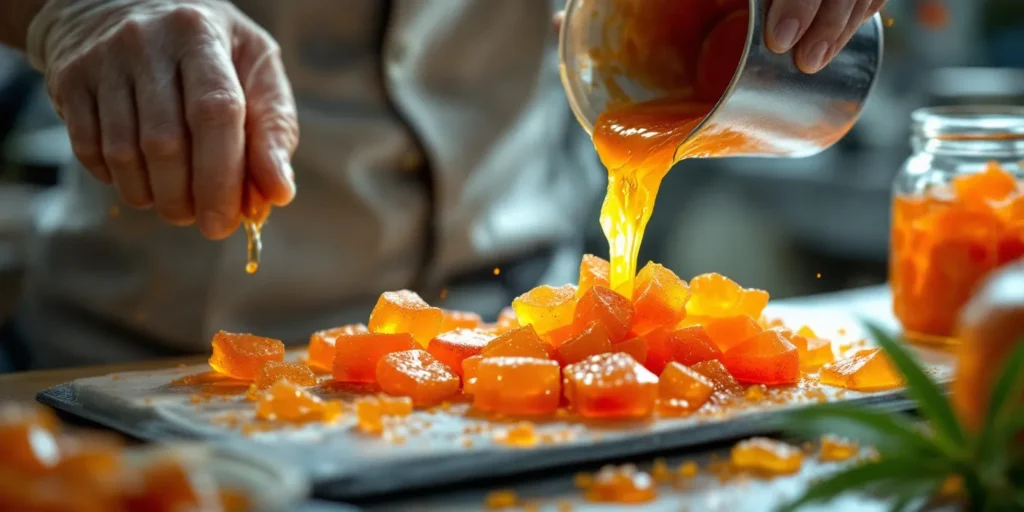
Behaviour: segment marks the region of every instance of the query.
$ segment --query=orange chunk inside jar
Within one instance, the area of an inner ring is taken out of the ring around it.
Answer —
[[[997,268],[1024,257],[1024,207],[1023,178],[993,162],[980,172],[955,176],[949,185],[934,185],[919,193],[898,193],[894,196],[890,251],[890,282],[893,293],[893,309],[909,339],[929,343],[954,344],[956,321],[962,308],[970,298],[978,284]]]
[[[214,370],[222,374],[238,379],[251,381],[256,379],[259,371],[266,363],[273,361],[283,361],[285,353],[285,346],[281,341],[248,334],[237,334],[220,331],[214,337],[212,343],[212,353],[209,363]]]

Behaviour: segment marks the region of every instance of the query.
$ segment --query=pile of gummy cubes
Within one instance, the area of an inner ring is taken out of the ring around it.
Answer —
[[[214,475],[207,470],[207,463],[195,453],[169,446],[146,451],[145,456],[137,450],[125,447],[120,438],[96,432],[61,430],[59,419],[48,409],[11,404],[0,404],[0,450],[5,454],[0,459],[0,511],[55,511],[166,512],[190,510],[211,510],[238,512],[252,509],[247,496],[235,490],[218,486]]]
[[[386,395],[401,397],[417,407],[434,406],[463,396],[471,397],[474,410],[513,416],[549,416],[565,405],[582,418],[633,419],[660,413],[689,413],[702,407],[716,394],[741,394],[746,385],[787,386],[798,383],[804,373],[818,370],[823,384],[862,390],[888,389],[901,383],[886,358],[876,349],[865,349],[836,362],[832,345],[805,326],[795,332],[761,317],[770,297],[766,291],[745,288],[726,277],[715,273],[696,276],[689,283],[659,264],[649,263],[637,274],[631,300],[608,288],[608,262],[587,254],[581,265],[579,286],[539,286],[514,300],[511,308],[503,311],[495,324],[485,324],[477,314],[434,308],[411,291],[385,292],[378,300],[367,325],[351,325],[313,333],[309,343],[307,365],[283,362],[285,347],[280,341],[249,335],[218,333],[213,342],[212,368],[235,378],[255,381],[254,389],[268,389],[257,396],[257,417],[293,421],[329,419],[338,415],[338,405],[302,392],[317,382],[314,371],[330,372],[336,383],[377,385]]]

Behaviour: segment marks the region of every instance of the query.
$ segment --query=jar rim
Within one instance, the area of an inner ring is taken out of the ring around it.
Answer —
[[[1005,105],[965,105],[922,108],[913,112],[912,117],[914,135],[929,139],[956,141],[991,141],[1024,139],[1024,107]]]

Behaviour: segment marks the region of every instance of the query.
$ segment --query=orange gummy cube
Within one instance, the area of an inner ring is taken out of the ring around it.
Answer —
[[[308,348],[308,364],[312,367],[327,372],[332,370],[334,357],[336,352],[335,345],[336,339],[341,336],[347,336],[355,334],[361,334],[370,332],[364,324],[353,324],[315,332],[311,335]]]
[[[743,386],[739,384],[732,375],[720,361],[716,359],[703,362],[690,366],[691,369],[704,376],[714,384],[715,391],[730,394],[736,394],[743,391]]]
[[[553,347],[557,347],[577,336],[586,326],[579,326],[573,323],[541,335],[541,338]]]
[[[255,383],[257,388],[261,389],[265,389],[270,387],[279,380],[285,379],[299,386],[307,387],[317,385],[317,380],[315,376],[308,366],[302,364],[279,361],[270,361],[263,366],[260,370]]]
[[[409,396],[415,406],[428,406],[437,404],[457,394],[460,388],[460,380],[458,376],[428,352],[421,350],[411,350],[389,354],[381,359],[376,368],[377,381],[383,391],[394,396]]]
[[[739,315],[726,317],[711,318],[703,325],[711,338],[721,350],[725,351],[763,331],[760,325],[753,317],[746,315]]]
[[[357,424],[360,430],[367,433],[378,434],[383,431],[383,420],[384,416],[399,417],[407,416],[413,412],[413,403],[409,397],[390,397],[385,395],[358,398],[355,402]]]
[[[463,360],[462,365],[462,376],[464,381],[468,381],[476,378],[478,367],[481,360],[484,358],[478,355],[469,357]]]
[[[369,328],[372,332],[386,334],[409,333],[422,347],[426,347],[430,340],[436,336],[441,330],[444,315],[441,309],[429,306],[417,293],[407,290],[386,292],[381,295],[375,307],[371,313],[369,321]]]
[[[856,442],[832,435],[826,435],[821,437],[821,445],[819,459],[823,462],[842,462],[850,459],[859,454],[860,451],[859,446]]]
[[[571,284],[556,288],[544,285],[535,288],[513,300],[512,306],[520,323],[524,325],[532,325],[538,333],[546,333],[572,323],[576,304],[576,289]]]
[[[749,289],[744,288],[734,281],[718,273],[710,273],[694,277],[689,284],[693,295],[687,305],[687,315],[717,317],[733,316],[742,314],[755,318],[759,318],[768,302],[769,294],[763,290]]]
[[[832,343],[828,340],[818,338],[814,331],[804,325],[796,334],[786,331],[782,331],[789,341],[797,348],[799,355],[801,368],[807,370],[814,370],[834,361],[834,355],[832,347]]]
[[[56,466],[60,460],[60,451],[58,447],[56,435],[59,423],[56,417],[51,411],[37,406],[31,407],[12,404],[0,406],[0,452],[4,453],[0,460],[0,470],[7,469],[13,472],[28,475],[36,475],[44,473]]]
[[[879,348],[873,348],[860,350],[845,358],[826,365],[821,369],[820,376],[821,384],[861,391],[877,391],[896,388],[903,386],[903,379],[893,366],[886,354]]]
[[[778,331],[770,330],[761,333],[737,345],[725,352],[722,362],[733,376],[740,382],[756,384],[775,385],[791,384],[797,382],[800,376],[799,367],[800,363],[797,348]]]
[[[803,453],[797,448],[781,442],[765,438],[753,438],[736,444],[731,452],[731,464],[738,469],[768,475],[781,475],[797,473],[801,468],[803,459]]]
[[[590,289],[596,286],[610,288],[609,275],[610,277],[610,265],[608,261],[591,254],[585,254],[582,259],[579,278],[577,293],[580,297]]]
[[[581,361],[591,356],[610,352],[612,347],[608,334],[603,326],[598,323],[593,323],[575,337],[557,347],[553,357],[563,366]]]
[[[1000,201],[1011,195],[1017,189],[1017,181],[1011,173],[1003,169],[998,162],[990,162],[983,172],[972,174],[963,174],[954,177],[952,184],[957,197],[966,204],[983,205],[991,201]]]
[[[641,337],[634,337],[619,343],[614,343],[610,352],[623,353],[628,354],[641,364],[646,366],[648,355],[648,348],[646,340]]]
[[[277,380],[260,398],[256,407],[256,417],[263,420],[298,423],[315,422],[334,422],[341,414],[341,403],[337,401],[325,401],[307,391],[295,383],[285,380]]]
[[[587,501],[598,503],[635,504],[651,502],[657,498],[657,485],[649,473],[638,471],[634,465],[625,465],[620,467],[606,466],[593,476],[592,480],[585,490],[585,497]]]
[[[220,331],[214,337],[212,341],[212,353],[209,363],[214,370],[222,374],[241,380],[254,380],[258,372],[263,365],[271,361],[284,361],[285,347],[281,341],[247,334],[236,334]]]
[[[702,326],[692,326],[673,331],[657,330],[652,332],[645,336],[648,348],[647,359],[645,366],[652,372],[659,374],[664,371],[666,365],[670,362],[675,361],[687,366],[691,366],[699,362],[718,359],[722,359],[722,352],[713,341]]]
[[[558,408],[561,396],[560,377],[560,368],[557,362],[552,360],[522,357],[485,357],[477,364],[476,382],[473,387],[474,407],[483,411],[512,415],[523,416],[553,414]]]
[[[610,289],[602,286],[594,286],[581,296],[576,306],[574,318],[574,325],[581,329],[594,323],[602,325],[613,343],[625,340],[629,331],[634,313],[634,308],[630,300]]]
[[[481,326],[483,322],[479,314],[473,312],[449,310],[442,309],[443,318],[440,330],[442,333],[458,329],[475,329]]]
[[[336,354],[333,365],[332,370],[334,380],[338,382],[355,383],[376,383],[376,367],[380,360],[390,353],[416,349],[420,347],[409,333],[384,334],[380,333],[367,333],[340,337],[336,342]]]
[[[496,334],[502,334],[517,328],[522,327],[515,312],[511,307],[505,307],[499,313],[495,327]]]
[[[162,456],[150,463],[142,470],[138,489],[126,498],[128,510],[143,510],[157,512],[170,512],[186,510],[219,510],[220,500],[216,483],[210,475],[205,472],[195,470],[174,454]]]
[[[487,344],[481,352],[482,357],[528,357],[544,359],[550,359],[549,347],[538,335],[533,326],[528,325],[508,332],[499,336]]]
[[[670,270],[659,264],[649,262],[638,274],[634,285],[633,296],[634,312],[632,322],[632,332],[643,335],[659,327],[670,328],[676,325],[686,314],[686,306],[691,294],[688,284]]]
[[[659,379],[659,396],[663,399],[682,400],[686,402],[688,409],[695,410],[704,405],[711,397],[715,390],[715,384],[702,374],[675,362],[670,362],[662,373]]]
[[[577,413],[586,418],[637,418],[649,416],[653,412],[658,393],[658,378],[626,353],[596,355],[564,368],[564,381],[565,395]]]
[[[482,351],[495,337],[489,334],[474,330],[458,329],[458,330],[441,333],[430,342],[427,349],[429,353],[459,376],[463,377],[463,361],[469,357],[479,355]]]

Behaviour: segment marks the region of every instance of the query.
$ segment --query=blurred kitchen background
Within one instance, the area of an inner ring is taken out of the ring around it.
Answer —
[[[838,146],[820,156],[803,160],[752,159],[686,162],[675,169],[664,184],[640,258],[662,262],[685,277],[708,271],[720,271],[746,285],[769,289],[775,297],[810,294],[885,282],[890,184],[908,153],[909,115],[917,107],[953,103],[1024,103],[1024,0],[891,0],[887,9],[886,53],[883,73],[862,119]],[[57,180],[57,169],[73,157],[66,135],[43,90],[42,78],[28,67],[19,54],[0,48],[0,324],[6,318],[16,300],[34,204]],[[603,255],[608,251],[597,221],[598,201],[587,227],[588,251]]]

